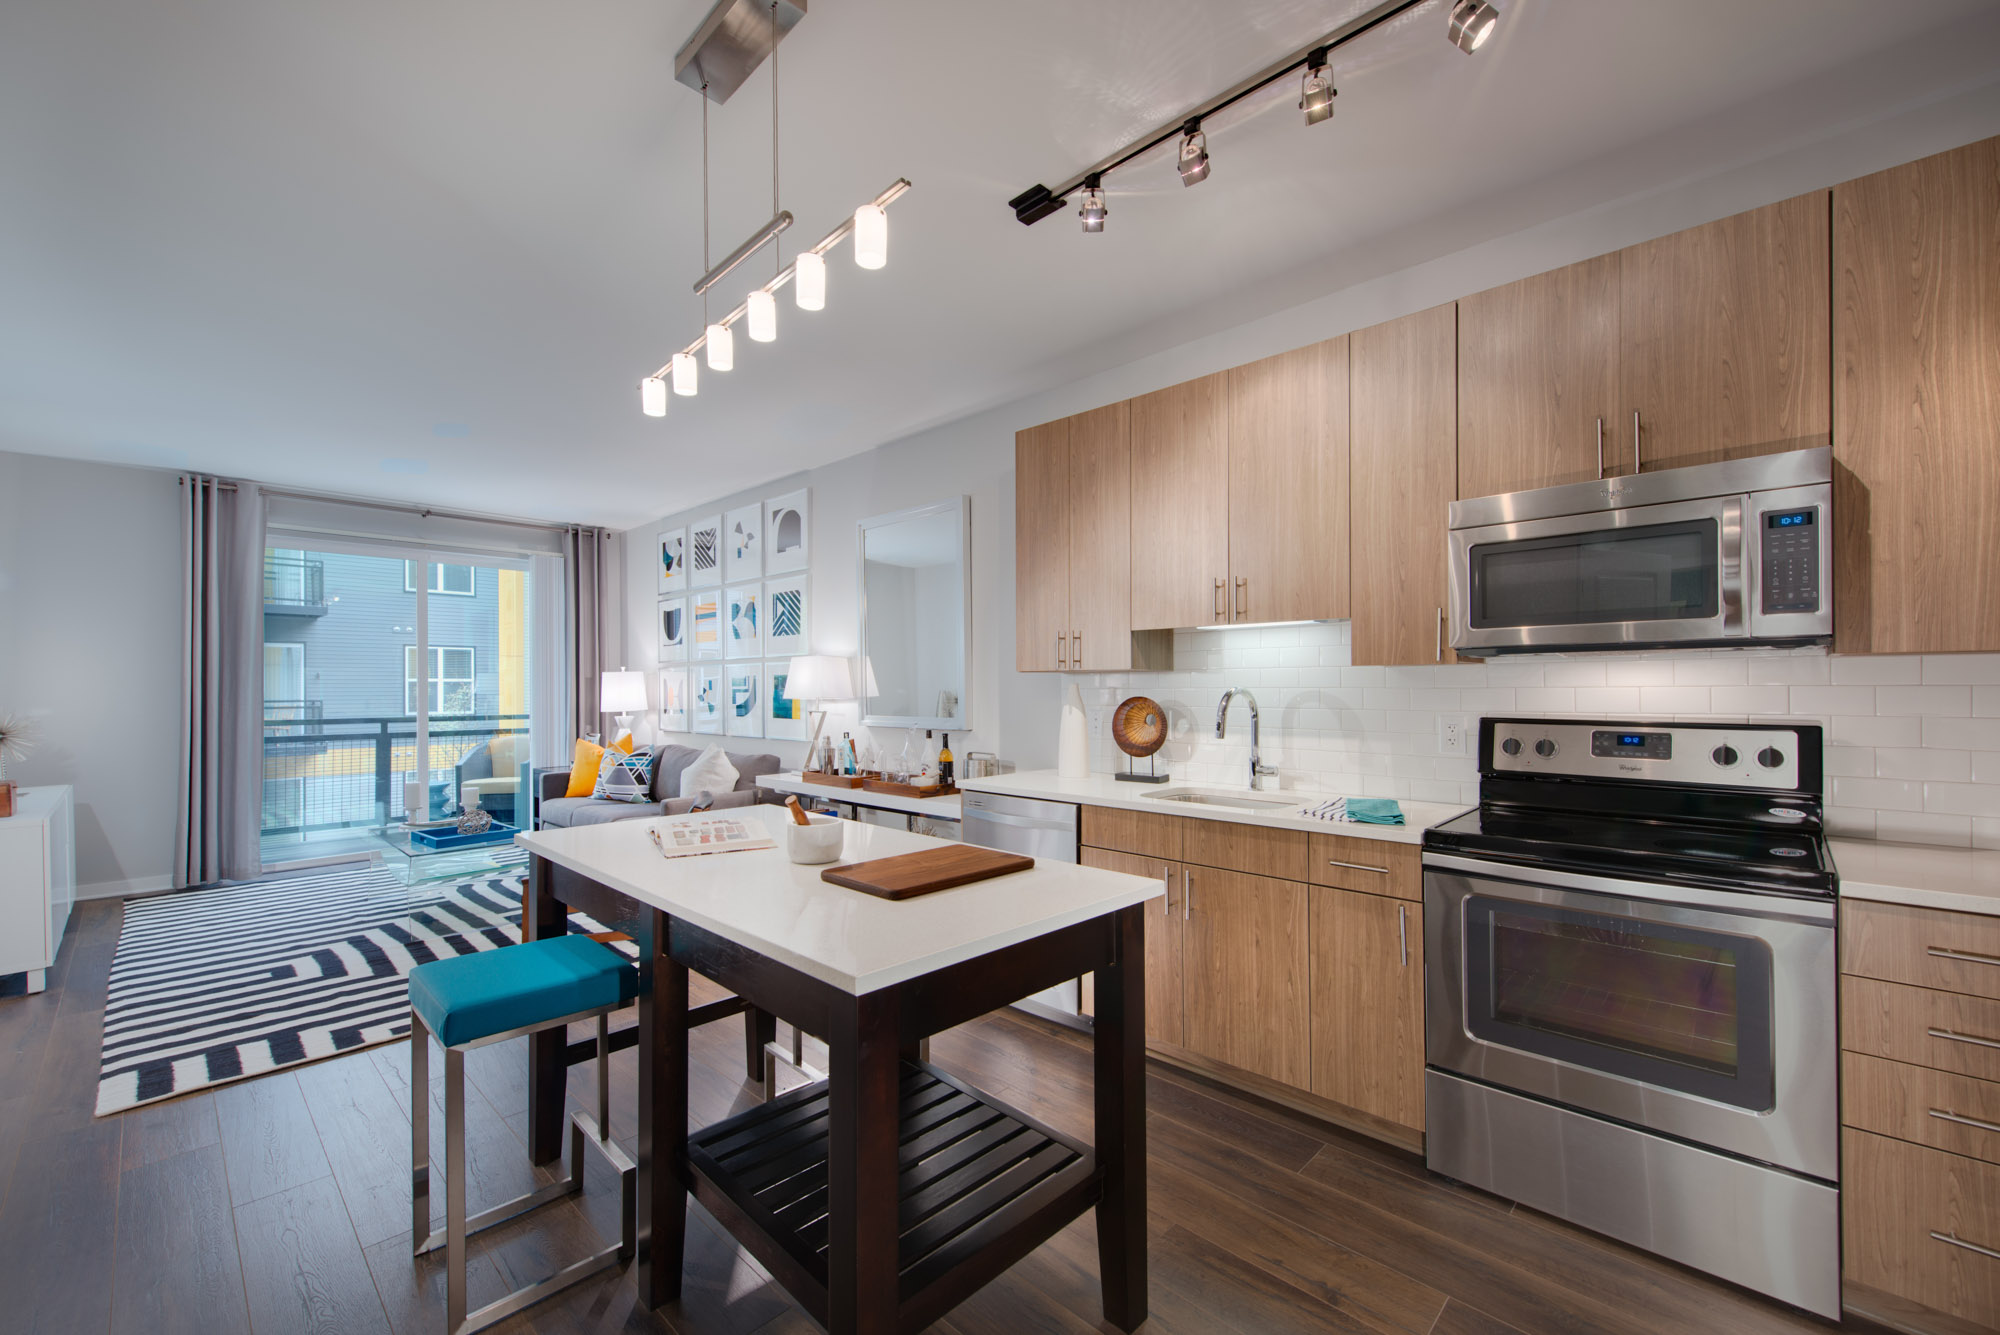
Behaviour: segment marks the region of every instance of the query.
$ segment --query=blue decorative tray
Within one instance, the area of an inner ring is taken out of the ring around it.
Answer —
[[[447,851],[510,842],[518,831],[516,827],[496,821],[486,831],[476,834],[460,834],[454,826],[436,830],[412,830],[409,835],[413,847],[431,851]]]

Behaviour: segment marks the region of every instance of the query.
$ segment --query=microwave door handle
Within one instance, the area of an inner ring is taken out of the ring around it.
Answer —
[[[1730,497],[1724,501],[1721,508],[1719,541],[1720,551],[1719,592],[1721,602],[1723,636],[1743,635],[1745,618],[1744,597],[1747,586],[1744,577],[1744,541],[1745,497]]]

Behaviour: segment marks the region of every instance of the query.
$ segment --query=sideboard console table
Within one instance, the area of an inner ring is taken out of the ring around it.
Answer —
[[[75,867],[73,789],[66,784],[16,789],[15,815],[0,819],[0,976],[26,973],[28,993],[38,993],[46,989],[47,971],[56,960],[75,894]]]

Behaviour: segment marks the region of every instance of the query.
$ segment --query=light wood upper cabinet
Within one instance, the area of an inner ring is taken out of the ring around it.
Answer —
[[[1458,303],[1458,417],[1457,496],[1465,499],[1588,480],[1632,470],[1618,422],[1619,256],[1605,255],[1465,298]]]
[[[1200,1055],[1298,1087],[1305,1087],[1309,1075],[1306,887],[1289,881],[1183,865],[1186,924],[1183,959],[1185,1047]]]
[[[1349,611],[1349,341],[1345,335],[1228,371],[1228,620],[1254,622],[1345,618]]]
[[[1447,601],[1448,505],[1457,495],[1456,306],[1448,304],[1351,334],[1352,646],[1354,664],[1425,664],[1457,661],[1446,643],[1443,614]]]
[[[2000,650],[2000,451],[1993,439],[2000,417],[2000,140],[1990,139],[1838,186],[1833,191],[1836,511],[1836,648],[1845,652],[1909,653]]]
[[[1016,433],[1016,589],[1017,611],[1016,666],[1018,671],[1055,671],[1066,664],[1069,628],[1070,518],[1072,491],[1069,480],[1069,419],[1063,419]]]
[[[1132,668],[1131,613],[1132,536],[1129,491],[1132,471],[1128,404],[1120,402],[1070,418],[1069,631],[1068,666],[1096,672]]]
[[[1820,190],[1619,251],[1619,372],[1621,384],[1619,443],[1624,463],[1632,457],[1635,412],[1642,471],[1825,445],[1831,438],[1829,195]]]
[[[1226,622],[1226,590],[1229,573],[1229,497],[1228,376],[1225,371],[1130,399],[1132,555],[1131,625],[1138,629],[1166,629]]]
[[[1311,1037],[1311,1093],[1419,1132],[1424,1126],[1423,1079],[1424,1053],[1423,1011],[1422,906],[1409,900],[1328,888],[1310,891],[1310,956],[1312,960]]]
[[[1166,900],[1158,906],[1148,903],[1144,926],[1146,963],[1146,1036],[1149,1041],[1184,1046],[1183,1001],[1183,957],[1184,925],[1178,864],[1169,861],[1084,846],[1079,857],[1082,865],[1163,882],[1167,890]]]

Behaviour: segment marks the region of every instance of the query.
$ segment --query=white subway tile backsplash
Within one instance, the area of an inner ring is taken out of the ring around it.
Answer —
[[[1931,780],[1969,782],[1972,777],[1972,752],[1919,748],[1878,748],[1875,752],[1877,777],[1907,780]]]
[[[1867,686],[1795,685],[1790,689],[1790,709],[1795,713],[1811,715],[1871,715],[1876,713],[1876,688]]]
[[[1707,714],[1712,707],[1711,693],[1708,687],[1692,686],[1641,686],[1641,709],[1649,713],[1677,715],[1682,714]]]
[[[1974,847],[1985,849],[2000,848],[2000,819],[1973,817],[1972,822],[1972,838]]]
[[[1831,680],[1829,659],[1823,656],[1759,655],[1746,660],[1747,680],[1750,684],[1814,685],[1827,683]]]
[[[1837,838],[1872,839],[1876,837],[1877,821],[1877,812],[1871,809],[1828,806],[1825,812],[1826,833]]]
[[[1827,740],[1847,745],[1875,747],[1931,745],[1924,736],[1924,721],[1916,717],[1880,718],[1869,716],[1836,716],[1829,721]]]
[[[1674,684],[1674,661],[1667,658],[1647,656],[1628,659],[1613,659],[1605,664],[1605,684],[1615,686],[1661,686]]]
[[[1923,679],[1922,660],[1911,656],[1842,656],[1830,659],[1831,679],[1834,684],[1891,685],[1919,685]]]
[[[1979,685],[1973,687],[1973,712],[1975,716],[1989,717],[2000,716],[2000,686],[1989,686]]]
[[[1607,716],[1628,715],[1637,714],[1641,709],[1641,688],[1636,686],[1576,687],[1575,706],[1578,712]]]
[[[1673,667],[1673,682],[1678,685],[1705,685],[1710,686],[1744,684],[1747,680],[1747,663],[1738,655],[1675,660]]]
[[[1972,817],[1896,811],[1881,811],[1876,814],[1876,838],[1890,841],[1934,844],[1958,847],[1970,847],[1972,843]]]
[[[1863,807],[1885,810],[1919,811],[1926,809],[1925,786],[1922,782],[1841,776],[1833,778],[1829,784],[1829,802],[1845,807]]]
[[[1569,686],[1573,687],[1602,686],[1606,680],[1606,664],[1600,660],[1576,660],[1572,661],[1552,661],[1544,667],[1544,684],[1548,686]]]
[[[2000,750],[2000,718],[1967,718],[1957,719],[1933,716],[1921,718],[1922,738],[1921,744],[1927,747],[1968,750]]]
[[[1789,688],[1783,685],[1759,684],[1755,685],[1718,686],[1711,688],[1711,707],[1717,714],[1735,716],[1770,715],[1785,715],[1789,708]]]
[[[1576,711],[1575,689],[1566,687],[1524,686],[1516,689],[1515,693],[1517,709],[1524,713],[1567,713]]]
[[[2000,817],[2000,787],[1980,784],[1931,782],[1924,784],[1923,809],[1930,812],[1985,817]]]
[[[1828,743],[1824,748],[1824,769],[1827,776],[1875,777],[1876,773],[1876,751],[1868,747],[1845,746]]]
[[[1971,687],[1962,685],[1944,686],[1894,686],[1877,688],[1876,712],[1881,715],[1942,715],[1965,718],[1971,714]]]
[[[2000,654],[1962,654],[1958,655],[1926,655],[1921,659],[1922,683],[1928,685],[1971,685],[2000,686]],[[1909,661],[1899,658],[1884,661]]]

